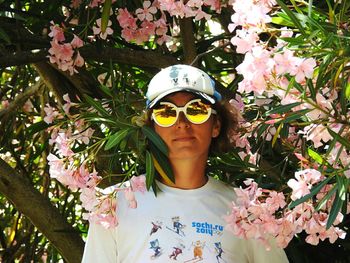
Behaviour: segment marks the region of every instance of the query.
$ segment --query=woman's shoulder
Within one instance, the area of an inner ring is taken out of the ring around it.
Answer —
[[[235,187],[232,185],[226,182],[224,182],[216,178],[209,176],[209,178],[208,182],[210,185],[211,190],[217,194],[222,196],[226,196],[228,198],[232,200],[235,196]]]

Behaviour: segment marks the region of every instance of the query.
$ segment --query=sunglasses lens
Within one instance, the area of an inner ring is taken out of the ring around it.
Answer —
[[[176,109],[173,107],[169,105],[161,105],[160,107],[153,109],[153,117],[157,124],[164,127],[168,127],[172,125],[176,122],[177,116]]]
[[[195,101],[187,106],[186,111],[186,116],[188,119],[190,121],[195,124],[199,124],[203,123],[209,119],[211,111],[210,113],[211,108],[210,105],[205,104],[199,101]]]

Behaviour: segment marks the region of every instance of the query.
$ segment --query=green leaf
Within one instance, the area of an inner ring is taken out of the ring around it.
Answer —
[[[305,35],[305,31],[303,27],[298,19],[292,11],[280,0],[276,0],[278,4],[284,11],[292,21],[294,24],[299,30],[302,35]]]
[[[329,128],[327,128],[329,133],[330,133],[333,138],[340,143],[346,148],[349,150],[350,150],[350,142],[339,135]]]
[[[350,100],[350,82],[348,82],[345,88],[345,97]]]
[[[110,13],[111,8],[112,0],[105,0],[101,17],[101,32],[104,33],[106,31],[109,19]]]
[[[289,206],[289,209],[291,209],[304,202],[311,198],[319,192],[333,177],[329,177],[323,181],[319,183],[311,189],[310,193],[297,200],[293,201]]]
[[[89,96],[85,94],[83,96],[89,105],[90,105],[94,108],[100,113],[104,116],[106,117],[110,117],[110,115],[107,111],[102,105],[100,102],[96,101],[92,98]]]
[[[113,95],[110,89],[106,86],[102,84],[100,86],[101,89],[107,96],[112,97],[113,97]]]
[[[278,113],[279,114],[284,113],[289,111],[293,108],[300,105],[302,103],[300,102],[296,102],[294,103],[289,104],[285,105],[282,105],[272,109],[264,113],[266,114],[263,115],[268,116],[272,114]]]
[[[287,26],[290,27],[295,25],[291,22],[292,21],[286,19],[282,16],[280,16],[281,12],[280,14],[279,12],[278,17],[272,17],[272,23],[283,26]]]
[[[272,146],[273,148],[275,144],[280,133],[283,126],[283,123],[280,123],[273,137],[272,142]]]
[[[149,148],[154,157],[162,168],[165,173],[172,182],[175,182],[175,180],[173,172],[169,161],[167,157],[163,153],[159,151],[155,145],[151,142],[149,142]]]
[[[218,157],[218,161],[226,165],[226,166],[230,166],[243,168],[247,168],[250,164],[243,161],[239,155],[239,154],[233,151],[228,154],[223,154],[219,156]]]
[[[145,125],[141,127],[141,129],[143,133],[146,137],[148,139],[156,146],[156,148],[166,156],[168,156],[168,149],[166,145],[160,136],[151,128]]]
[[[119,144],[127,135],[129,133],[129,129],[122,129],[124,130],[120,130],[114,134],[109,137],[107,142],[104,148],[104,150],[108,150]]]
[[[321,156],[316,152],[309,148],[306,150],[308,151],[308,155],[314,160],[318,163],[321,164],[323,164],[323,160]]]
[[[319,211],[333,195],[337,189],[337,185],[334,185],[330,191],[328,191],[328,192],[317,205],[315,208],[317,212],[318,211]]]
[[[33,124],[27,128],[28,136],[31,136],[38,132],[42,131],[46,129],[52,125],[53,124],[48,124],[44,121],[39,121],[41,122],[37,122]]]
[[[149,151],[146,151],[146,186],[148,191],[152,185],[153,184],[155,171],[153,162],[151,154]]]
[[[342,176],[336,176],[337,182],[337,193],[332,207],[330,212],[328,220],[327,219],[326,229],[329,229],[332,225],[336,218],[345,200],[346,192],[347,192],[348,180],[346,177]]]
[[[96,117],[96,115],[83,115],[87,117],[84,117],[84,120],[91,122],[102,123],[111,124],[115,124],[117,123],[113,120],[100,117]]]
[[[269,128],[270,124],[261,123],[258,127],[257,132],[257,138],[260,138],[265,131]]]
[[[310,95],[312,96],[309,96],[315,100],[316,96],[316,92],[315,88],[311,79],[307,79],[307,85],[310,91]]]
[[[320,89],[321,88],[325,85],[326,81],[329,78],[325,78],[326,74],[327,74],[327,70],[329,66],[332,62],[334,58],[334,55],[331,53],[327,53],[329,54],[325,54],[323,58],[323,62],[320,65],[318,71],[319,69],[319,71],[317,75],[316,86],[316,90]]]
[[[279,122],[285,123],[289,123],[295,120],[299,119],[304,116],[305,116],[305,114],[313,110],[311,109],[302,109],[304,110],[300,110],[292,113],[285,118],[281,120],[276,122],[276,124],[281,123]]]
[[[0,39],[3,39],[6,43],[7,44],[11,44],[11,40],[7,33],[1,28],[0,29]]]

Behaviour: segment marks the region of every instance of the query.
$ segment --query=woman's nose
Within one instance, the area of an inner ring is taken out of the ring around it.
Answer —
[[[184,113],[185,112],[180,112],[178,118],[176,122],[176,126],[179,127],[183,127],[181,126],[188,127],[189,125],[189,121],[186,117]]]

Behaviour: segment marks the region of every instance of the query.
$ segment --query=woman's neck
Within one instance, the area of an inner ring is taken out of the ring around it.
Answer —
[[[206,184],[208,179],[205,174],[206,164],[206,158],[199,158],[197,159],[180,159],[170,160],[170,161],[174,175],[175,180],[175,184],[169,185],[169,186],[182,189],[195,189],[201,187]]]

